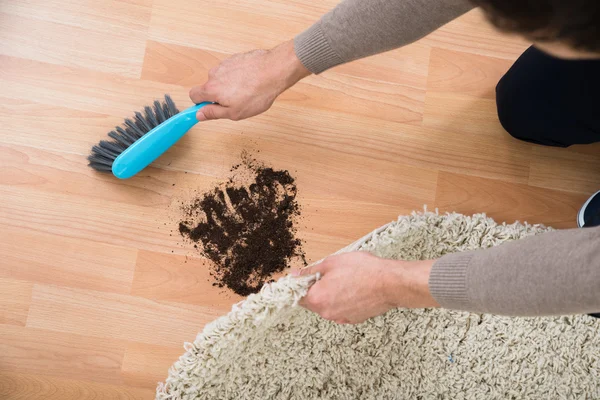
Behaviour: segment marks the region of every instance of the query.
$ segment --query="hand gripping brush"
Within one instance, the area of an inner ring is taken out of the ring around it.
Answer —
[[[199,109],[211,102],[204,102],[193,106],[181,112],[177,108],[169,95],[165,95],[164,102],[154,101],[153,106],[146,106],[143,112],[135,112],[135,117],[125,119],[123,126],[117,127],[107,135],[113,140],[103,140],[93,147],[88,158],[89,166],[96,170],[104,172],[112,172],[115,177],[122,179],[130,178],[144,169],[172,146],[197,123],[196,114]]]

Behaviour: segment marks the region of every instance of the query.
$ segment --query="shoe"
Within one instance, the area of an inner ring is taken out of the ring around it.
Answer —
[[[587,200],[580,210],[578,214],[577,220],[579,228],[588,227],[600,226],[600,191],[598,191]],[[588,314],[593,317],[600,319],[600,313],[595,313],[593,314]]]
[[[600,226],[600,191],[591,196],[582,207],[578,214],[577,221],[579,228],[588,227]]]

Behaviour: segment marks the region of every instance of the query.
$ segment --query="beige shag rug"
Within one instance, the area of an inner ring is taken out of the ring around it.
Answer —
[[[516,318],[433,309],[417,310],[397,309],[358,325],[339,325],[326,321],[296,305],[313,281],[313,277],[293,278],[288,276],[264,287],[261,292],[236,305],[230,313],[208,325],[193,343],[185,343],[185,354],[170,369],[168,379],[157,388],[157,399],[497,399],[600,399],[600,321],[588,316],[568,316],[545,318]],[[424,212],[401,217],[348,247],[344,251],[359,249],[384,257],[398,259],[421,259],[436,258],[446,253],[488,247],[550,230],[542,226],[497,224],[482,214],[470,216]]]

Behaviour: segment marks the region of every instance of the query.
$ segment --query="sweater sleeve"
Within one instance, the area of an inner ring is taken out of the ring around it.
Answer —
[[[536,316],[600,312],[600,227],[550,232],[488,249],[447,255],[438,260],[433,266],[429,281],[431,294],[442,307],[461,310],[518,316]]]
[[[337,65],[407,45],[423,37],[473,8],[468,0],[345,0],[308,29],[293,39],[296,54],[305,67],[312,72],[317,74]]]

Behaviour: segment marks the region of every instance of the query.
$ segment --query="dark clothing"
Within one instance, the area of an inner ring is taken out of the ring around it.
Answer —
[[[551,146],[566,147],[575,144],[588,144],[600,141],[600,60],[566,60],[553,57],[532,46],[524,52],[496,86],[498,115],[503,127],[514,137],[528,142]]]

